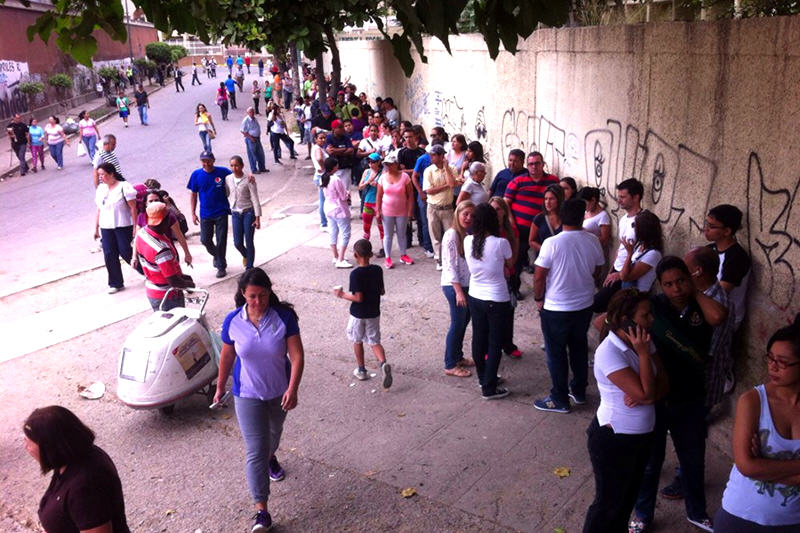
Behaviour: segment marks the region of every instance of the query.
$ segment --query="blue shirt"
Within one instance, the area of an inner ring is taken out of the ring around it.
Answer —
[[[234,347],[236,355],[233,371],[233,394],[238,397],[268,400],[282,396],[287,391],[291,370],[291,365],[287,353],[287,344],[286,339],[299,334],[299,326],[292,311],[284,307],[269,307],[256,328],[247,318],[247,305],[230,312],[223,322],[221,336],[224,343]]]
[[[491,184],[490,189],[490,196],[498,196],[502,197],[505,196],[505,192],[508,185],[515,177],[528,174],[527,170],[524,168],[513,174],[510,169],[506,168],[498,172]]]
[[[331,145],[336,148],[353,148],[350,138],[347,134],[343,134],[340,138],[332,133],[327,136],[324,148],[326,148]],[[353,156],[335,156],[338,161],[338,165],[340,169],[353,168]]]
[[[37,125],[38,126],[29,126],[29,133],[32,145],[37,146],[42,146],[43,144],[42,139],[44,135],[44,131],[42,127]]]
[[[230,93],[235,93],[236,83],[232,78],[228,78],[224,81],[227,91]]]
[[[425,169],[432,164],[430,154],[426,152],[426,153],[418,158],[413,170],[419,175],[420,186],[421,185],[422,179],[423,174]]]
[[[229,169],[215,166],[210,174],[201,168],[194,171],[191,176],[187,185],[189,190],[199,195],[200,203],[200,217],[205,219],[218,217],[230,214],[230,209],[227,197],[225,179],[227,175],[232,174]]]

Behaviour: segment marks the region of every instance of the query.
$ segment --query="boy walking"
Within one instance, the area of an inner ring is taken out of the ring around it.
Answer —
[[[347,333],[349,339],[354,345],[354,351],[358,366],[353,372],[356,378],[363,381],[369,378],[364,362],[364,343],[369,344],[380,364],[382,379],[382,386],[387,389],[392,385],[391,367],[386,361],[385,352],[380,340],[380,297],[385,294],[382,269],[378,266],[369,264],[373,254],[371,243],[365,239],[360,239],[354,245],[354,257],[358,265],[350,274],[349,292],[345,293],[342,287],[336,287],[333,294],[351,302]]]

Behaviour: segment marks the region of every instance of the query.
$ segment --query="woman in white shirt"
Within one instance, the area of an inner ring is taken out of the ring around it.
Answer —
[[[51,158],[52,157],[57,165],[57,170],[62,170],[63,166],[63,149],[65,144],[69,146],[69,142],[59,121],[55,116],[48,117],[48,123],[44,128]]]
[[[655,418],[654,404],[665,388],[665,374],[660,365],[648,332],[654,320],[648,295],[635,289],[623,289],[614,295],[610,301],[606,318],[608,334],[595,351],[594,372],[600,395],[600,404],[595,417],[587,430],[589,455],[594,470],[596,491],[595,499],[588,509],[583,529],[584,533],[627,531],[628,519],[633,509],[650,455]]]
[[[254,267],[255,252],[254,243],[254,234],[256,229],[260,229],[261,207],[255,180],[249,179],[243,172],[244,165],[241,156],[235,155],[230,159],[230,167],[233,172],[226,177],[226,183],[232,215],[232,228],[234,245],[243,257],[243,265],[247,270]]]
[[[347,187],[336,173],[338,169],[338,160],[334,157],[329,157],[324,164],[325,171],[320,178],[320,186],[324,190],[325,200],[325,210],[327,217],[331,222],[330,244],[333,254],[333,265],[337,268],[352,268],[352,264],[347,261],[345,257],[350,238],[350,211],[347,202],[349,195]],[[337,247],[339,233],[341,233],[341,244]]]
[[[505,267],[510,267],[513,253],[508,240],[501,237],[497,215],[494,208],[488,204],[481,204],[475,208],[473,215],[473,234],[466,237],[464,241],[464,247],[470,274],[470,284],[468,304],[473,326],[472,354],[482,391],[482,397],[487,400],[502,398],[510,394],[507,389],[498,387],[497,375],[503,343],[507,334],[507,323],[511,316],[510,296],[504,272]]]
[[[578,199],[584,200],[586,204],[586,208],[585,217],[583,223],[583,228],[597,236],[605,252],[607,250],[607,246],[610,241],[611,231],[611,222],[608,214],[600,203],[600,189],[593,187],[582,187],[578,193]]]
[[[636,215],[634,222],[635,241],[621,240],[628,253],[619,275],[622,282],[622,288],[636,288],[643,292],[650,292],[656,277],[656,267],[663,255],[663,236],[660,219],[650,211],[644,210]]]
[[[95,199],[96,207],[96,223],[94,238],[101,238],[105,264],[108,274],[108,292],[112,294],[124,289],[124,281],[120,264],[120,257],[130,264],[132,260],[132,243],[134,235],[133,227],[137,217],[136,198],[136,191],[133,186],[116,173],[114,166],[109,163],[102,163],[98,166],[97,171],[100,182],[96,190]]]
[[[468,176],[464,182],[456,201],[456,204],[468,199],[475,205],[486,202],[489,198],[489,194],[482,184],[487,174],[486,163],[474,161],[469,166]]]
[[[449,305],[450,315],[450,325],[446,338],[444,361],[445,365],[445,374],[456,377],[469,377],[472,373],[464,368],[474,366],[474,362],[463,357],[463,340],[470,317],[467,301],[470,279],[470,274],[465,255],[464,240],[472,223],[472,217],[475,206],[471,201],[465,200],[456,206],[452,227],[444,233],[441,246],[442,264],[441,286]]]
[[[318,131],[315,136],[313,145],[311,149],[311,158],[314,168],[313,182],[318,188],[318,194],[320,225],[321,228],[327,228],[327,219],[325,213],[324,202],[325,198],[323,189],[320,185],[320,179],[324,171],[324,165],[325,161],[328,156],[323,147],[326,141],[327,133],[324,131]]]

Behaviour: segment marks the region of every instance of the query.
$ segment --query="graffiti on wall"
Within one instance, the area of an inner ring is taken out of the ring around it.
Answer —
[[[411,115],[410,120],[415,123],[421,123],[424,116],[428,114],[428,93],[422,76],[415,73],[406,85],[404,93]]]
[[[747,168],[747,200],[746,227],[748,235],[750,252],[754,261],[763,265],[758,279],[762,290],[769,295],[771,301],[782,310],[787,310],[794,300],[798,284],[796,268],[800,268],[800,233],[792,234],[792,228],[800,228],[800,197],[798,193],[800,186],[800,177],[788,188],[771,185],[776,182],[787,182],[783,180],[766,178],[758,153],[750,152]]]
[[[28,111],[28,104],[25,95],[19,91],[19,83],[28,77],[29,71],[27,62],[20,62],[8,60],[0,60],[0,119],[4,120],[10,118],[16,113],[23,113]]]
[[[574,134],[567,132],[543,116],[537,117],[528,111],[511,108],[504,112],[501,127],[501,153],[507,153],[510,149],[518,148],[527,153],[536,150],[542,153],[551,173],[561,176],[577,176],[581,170],[578,166],[581,150],[579,138]]]
[[[440,91],[436,91],[434,101],[434,121],[436,125],[444,128],[450,134],[467,132],[464,108],[458,104],[456,97],[446,97]]]

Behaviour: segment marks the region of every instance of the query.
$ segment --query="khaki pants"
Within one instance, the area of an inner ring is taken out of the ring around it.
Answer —
[[[453,222],[454,210],[450,205],[447,209],[440,209],[428,203],[427,208],[428,226],[436,261],[441,261],[441,242],[443,234],[446,230],[451,228]]]

